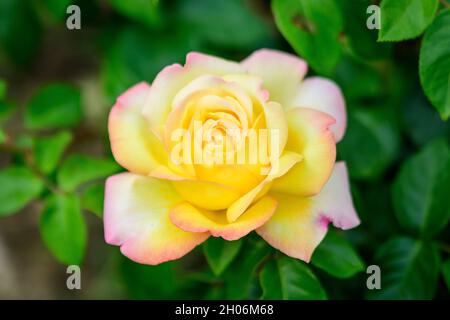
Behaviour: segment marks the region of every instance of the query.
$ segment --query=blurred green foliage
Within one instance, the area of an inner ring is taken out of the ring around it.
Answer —
[[[82,264],[87,249],[98,244],[89,243],[85,210],[102,217],[104,178],[121,170],[111,157],[106,131],[107,114],[116,97],[130,86],[141,81],[151,82],[159,71],[168,64],[183,63],[186,53],[195,50],[239,61],[260,47],[270,47],[295,53],[307,60],[313,74],[325,75],[335,80],[342,89],[347,101],[348,129],[344,140],[338,144],[338,159],[346,161],[350,174],[354,201],[362,223],[357,229],[346,232],[331,230],[315,252],[310,264],[284,256],[253,234],[236,242],[210,239],[184,259],[155,266],[139,265],[113,252],[114,281],[121,282],[130,298],[145,299],[201,298],[214,299],[315,299],[336,298],[429,299],[449,296],[450,284],[450,204],[450,155],[449,148],[450,126],[447,120],[450,113],[450,3],[445,0],[381,0],[381,31],[366,28],[370,0],[102,0],[1,0],[0,5],[0,218],[17,214],[32,202],[42,204],[31,209],[41,211],[40,229],[43,241],[55,258],[63,264]],[[365,267],[373,264],[381,265],[382,290],[367,290]],[[66,9],[71,3],[81,7],[81,30],[68,30],[65,25]]]

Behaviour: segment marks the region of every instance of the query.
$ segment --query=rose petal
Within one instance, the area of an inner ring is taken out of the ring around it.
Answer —
[[[272,246],[278,249],[289,256],[309,262],[309,261],[314,250],[324,237],[327,231],[328,223],[332,222],[334,226],[345,229],[353,228],[359,224],[359,220],[354,209],[349,188],[348,177],[345,164],[341,162],[336,164],[335,168],[331,177],[319,195],[309,198],[305,198],[283,194],[272,194],[278,200],[279,205],[275,213],[269,221],[255,231],[262,237]]]
[[[180,228],[186,231],[195,232],[209,232],[216,237],[222,237],[227,240],[237,240],[263,224],[270,218],[275,211],[277,204],[276,200],[270,196],[265,196],[249,208],[239,219],[232,223],[228,223],[224,212],[213,212],[199,209],[186,202],[179,205],[173,208],[170,213],[171,221]]]
[[[171,180],[174,187],[181,196],[186,200],[202,208],[209,210],[221,210],[228,207],[241,196],[242,192],[239,188],[233,187],[234,179],[236,173],[247,174],[246,178],[250,180],[246,183],[251,183],[255,178],[251,176],[249,172],[244,168],[232,173],[231,169],[222,171],[212,166],[209,172],[212,175],[208,181],[201,178],[208,173],[200,170],[201,175],[195,177],[191,177],[179,174],[165,166],[160,166],[150,172],[150,176],[160,179]],[[215,169],[219,172],[214,173]],[[225,175],[222,177],[219,175]],[[226,176],[228,176],[228,181]]]
[[[289,129],[288,141],[286,146],[286,150],[293,151],[303,156],[303,160],[295,165],[291,170],[281,177],[273,182],[272,191],[305,196],[310,196],[319,193],[331,174],[335,160],[336,154],[336,149],[334,137],[329,128],[334,122],[333,118],[325,113],[311,109],[303,108],[296,108],[289,111],[287,114]]]
[[[263,105],[267,126],[268,133],[270,144],[270,149],[276,150],[276,152],[271,153],[271,156],[278,158],[282,153],[284,149],[288,139],[288,123],[286,117],[285,112],[280,104],[275,102],[271,101]],[[273,137],[278,139],[270,139]],[[273,149],[274,146],[277,149]]]
[[[298,87],[307,72],[307,65],[305,61],[293,55],[275,50],[264,49],[256,51],[242,62],[242,66],[252,75],[256,75],[263,79],[263,85],[269,92],[270,100],[280,103],[283,107],[287,107],[291,101],[295,98],[298,91]]]
[[[241,193],[236,189],[216,183],[207,181],[191,180],[174,180],[172,183],[180,195],[187,201],[195,205],[208,210],[221,210],[226,208],[240,197]]]
[[[302,161],[302,156],[293,152],[286,152],[279,158],[277,163],[272,164],[271,170],[265,179],[254,188],[238,199],[232,204],[228,207],[227,212],[227,218],[229,222],[233,222],[240,217],[251,204],[255,199],[264,194],[269,190],[270,184],[273,180],[285,174],[298,162]]]
[[[237,63],[219,58],[195,52],[190,52],[186,58],[186,63],[184,67],[178,64],[171,65],[163,69],[156,77],[152,84],[143,112],[152,127],[156,127],[165,123],[167,116],[172,108],[172,103],[176,94],[191,81],[202,75],[222,76],[228,74],[243,73],[242,67]]]
[[[336,162],[331,176],[320,193],[314,197],[314,201],[320,208],[323,213],[322,216],[326,218],[333,223],[334,226],[345,230],[353,228],[359,225],[360,221],[353,205],[347,168],[345,162]]]
[[[148,125],[141,113],[143,105],[150,88],[147,83],[139,83],[131,88],[118,98],[116,103],[110,113],[108,127],[112,151],[116,161],[129,171],[137,173],[146,174],[161,163],[167,162],[167,156],[162,143],[149,129]]]
[[[327,113],[335,118],[336,122],[331,128],[335,136],[337,143],[341,140],[345,132],[347,119],[344,99],[340,88],[333,82],[327,79],[319,77],[312,77],[306,79],[300,86],[297,95],[291,104],[291,107],[295,107],[312,108]]]
[[[106,183],[104,219],[105,239],[108,244],[121,246],[121,251],[124,255],[137,262],[152,265],[180,258],[208,238],[209,233],[192,233],[184,231],[173,225],[169,218],[169,209],[182,200],[169,183],[165,181],[129,173],[124,173],[109,177]]]

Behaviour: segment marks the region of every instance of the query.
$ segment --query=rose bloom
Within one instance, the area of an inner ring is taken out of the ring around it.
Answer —
[[[136,262],[153,265],[182,257],[210,236],[221,237],[226,240],[237,240],[254,230],[273,247],[292,257],[309,261],[314,250],[324,237],[330,222],[336,227],[344,229],[353,228],[360,223],[352,203],[346,166],[343,162],[336,162],[336,143],[342,139],[346,125],[345,103],[341,91],[332,81],[318,77],[304,79],[308,65],[296,56],[273,50],[264,49],[255,52],[243,61],[238,63],[199,53],[188,53],[184,67],[176,64],[165,67],[156,77],[151,86],[143,82],[134,86],[120,96],[109,114],[109,133],[112,151],[116,161],[129,171],[109,177],[106,182],[104,217],[105,238],[107,243],[120,246],[123,254]],[[258,148],[252,148],[245,134],[251,130],[269,132],[267,140],[257,136]],[[204,131],[214,133],[205,139],[197,140],[194,123],[200,124]],[[229,129],[242,132],[241,139],[234,139],[227,133]],[[195,161],[210,153],[217,161]],[[254,157],[262,148],[268,157]],[[180,131],[186,139],[182,141],[173,135]],[[236,162],[239,151],[249,151]],[[215,146],[223,145],[226,140],[226,152]],[[188,148],[189,143],[194,141],[197,148]]]

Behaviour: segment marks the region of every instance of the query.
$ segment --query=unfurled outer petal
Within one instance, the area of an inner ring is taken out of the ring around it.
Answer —
[[[307,65],[305,61],[293,55],[275,50],[266,49],[262,49],[255,52],[247,58],[240,64],[252,75],[259,76],[263,81],[263,85],[269,92],[270,100],[278,102],[284,107],[288,106],[296,96],[299,86],[307,71]]]
[[[181,230],[172,223],[169,218],[169,209],[182,200],[173,188],[169,182],[130,173],[122,173],[108,178],[106,184],[104,217],[105,239],[107,243],[120,246],[123,254],[134,261],[140,263],[153,265],[180,258],[208,238],[209,233],[192,233]]]
[[[327,231],[328,223],[332,222],[334,226],[344,229],[353,228],[359,224],[359,219],[352,204],[347,171],[344,162],[337,163],[329,180],[319,195],[313,197],[307,198],[282,194],[273,194],[279,203],[277,210],[270,220],[261,227],[256,230],[258,234],[266,240],[271,245],[289,256],[309,262],[309,261],[314,250],[324,237]]]
[[[273,191],[304,196],[311,196],[319,193],[331,174],[336,156],[336,147],[334,137],[329,128],[335,121],[332,117],[325,113],[316,110],[304,108],[296,108],[287,112],[288,126],[289,128],[288,141],[285,149],[301,155],[303,159],[284,175],[274,181],[272,187]]]
[[[152,128],[165,124],[165,121],[172,107],[172,103],[174,98],[181,89],[198,77],[204,75],[221,76],[229,74],[235,74],[244,73],[242,67],[237,63],[219,58],[195,52],[190,52],[186,58],[186,63],[184,67],[178,64],[171,65],[165,68],[158,74],[154,80],[143,111]]]
[[[340,161],[335,164],[332,175],[325,185],[322,191],[318,195],[314,197],[314,202],[317,203],[323,213],[322,216],[332,222],[334,226],[345,230],[353,228],[359,225],[360,221],[354,208],[352,200],[348,174],[347,168],[345,162]]]
[[[347,120],[344,98],[340,89],[335,83],[327,79],[319,77],[311,77],[302,82],[298,90],[297,95],[293,101],[289,106],[289,108],[294,108],[298,107],[315,109],[326,113],[332,116],[337,122],[330,127],[335,136],[336,142],[339,142],[343,137],[345,132]]]
[[[244,236],[253,230],[264,224],[273,214],[277,206],[277,201],[272,197],[268,196],[264,196],[252,206],[233,223],[229,223],[225,216],[224,212],[214,212],[199,209],[186,202],[174,207],[170,213],[170,218],[173,223],[183,230],[193,232],[209,232],[216,237],[222,237],[227,240],[236,240]]]
[[[142,109],[146,98],[151,87],[146,83],[139,83],[131,88],[118,98],[116,103],[110,112],[109,119],[108,128],[112,152],[117,162],[129,171],[142,174],[147,174],[154,168],[167,161],[167,156],[162,143],[153,133],[150,129],[145,119],[142,115]]]

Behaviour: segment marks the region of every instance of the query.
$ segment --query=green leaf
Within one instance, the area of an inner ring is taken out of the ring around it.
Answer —
[[[81,96],[79,90],[67,85],[55,83],[44,86],[36,93],[35,93],[28,105],[25,115],[25,121],[27,126],[32,129],[43,129],[69,127],[76,125],[81,119],[82,115],[81,102]]]
[[[20,133],[14,140],[14,145],[22,149],[32,149],[34,145],[35,139],[36,138],[32,135],[27,133]]]
[[[72,191],[81,185],[90,181],[108,176],[118,171],[119,169],[118,165],[113,160],[95,158],[81,154],[74,154],[65,159],[65,160],[60,167],[57,173],[57,181],[59,186],[66,191]]]
[[[385,181],[379,180],[380,181],[360,185],[352,184],[351,188],[356,210],[361,221],[361,227],[351,232],[360,232],[367,241],[367,246],[375,250],[379,245],[379,241],[383,241],[388,238],[393,234],[397,234],[401,230],[396,220],[392,200],[392,195],[391,190],[387,187]]]
[[[0,101],[0,121],[2,122],[8,119],[13,112],[14,108],[15,110],[15,105],[8,102],[2,101]]]
[[[427,145],[416,155],[407,160],[401,168],[393,186],[393,194],[395,213],[400,224],[408,230],[427,236],[431,236],[435,235],[445,228],[450,218],[450,208],[448,204],[448,188],[450,185],[450,152],[449,147],[445,140],[437,140]]]
[[[190,47],[186,38],[176,34],[164,35],[150,33],[148,30],[143,30],[136,28],[125,28],[112,40],[112,45],[107,51],[107,55],[102,66],[101,76],[103,85],[107,95],[111,103],[121,94],[131,86],[141,81],[152,82],[157,73],[167,65],[184,61],[186,53],[190,51]]]
[[[351,277],[357,273],[365,270],[365,265],[361,258],[349,242],[345,238],[334,231],[330,230],[324,239],[315,250],[311,259],[311,263],[315,266],[338,278],[346,278]]]
[[[419,67],[419,72],[422,86],[427,96],[433,105],[439,112],[443,120],[447,120],[450,115],[450,24],[450,8],[441,12],[436,18],[425,34],[420,50]]]
[[[122,255],[119,258],[119,269],[120,273],[126,288],[133,299],[180,299],[193,296],[186,293],[186,273],[180,273],[179,267],[180,261],[171,261],[153,266],[135,263]]]
[[[4,143],[7,139],[7,135],[4,131],[4,130],[0,128],[0,144]]]
[[[121,0],[109,0],[110,5],[118,12],[129,18],[133,20],[144,24],[150,27],[154,27],[160,25],[162,21],[159,10],[158,0],[129,0],[125,1]]]
[[[277,259],[271,260],[266,263],[260,275],[260,280],[263,291],[262,299],[268,299],[273,300],[277,299],[290,300],[322,300],[327,299],[327,295],[319,281],[312,271],[308,267],[306,264],[300,261],[286,257],[282,257]]]
[[[229,265],[238,254],[242,244],[242,241],[227,241],[221,238],[211,237],[203,246],[205,255],[209,265],[213,271],[215,275],[220,275]]]
[[[178,1],[178,12],[177,21],[181,24],[186,24],[186,28],[202,41],[208,44],[223,47],[227,49],[256,49],[266,45],[271,38],[271,30],[269,24],[265,22],[263,18],[258,15],[256,10],[252,9],[247,1],[237,0],[215,0],[213,1]]]
[[[37,51],[41,38],[42,32],[42,28],[36,13],[32,0],[2,0],[0,3],[0,51],[4,50],[12,61],[17,64],[27,64]]]
[[[63,131],[52,136],[39,138],[35,140],[34,147],[34,157],[36,165],[42,172],[48,174],[54,171],[59,161],[65,150],[68,146],[72,140],[72,136],[70,132]]]
[[[372,0],[338,0],[337,2],[341,9],[344,20],[344,30],[349,48],[359,58],[371,60],[380,60],[389,57],[392,47],[390,43],[385,43],[377,42],[378,30],[367,28],[367,22],[368,18],[367,9],[372,3]],[[356,86],[358,83],[354,81]]]
[[[400,143],[399,131],[392,111],[385,108],[367,109],[360,108],[356,109],[349,109],[348,128],[343,140],[338,145],[339,157],[346,161],[351,176],[355,178],[366,179],[373,179],[381,175],[386,169],[396,158]]]
[[[272,0],[272,8],[277,26],[283,35],[298,54],[307,60],[313,69],[319,73],[327,75],[331,74],[338,62],[341,54],[341,45],[338,38],[343,28],[343,23],[341,12],[336,4],[334,0]]]
[[[67,7],[74,1],[72,0],[43,0],[43,4],[51,13],[57,20],[62,20],[66,17],[66,13]]]
[[[379,74],[375,68],[366,64],[362,63],[347,55],[344,55],[337,65],[335,75],[335,79],[341,88],[347,101],[350,100],[354,101],[359,99],[376,98],[384,94],[382,92],[384,83]],[[355,81],[356,78],[360,81]]]
[[[7,91],[7,84],[5,80],[1,79],[0,80],[0,101],[3,101],[5,99]]]
[[[17,212],[24,208],[29,202],[39,196],[43,189],[43,183],[31,170],[25,167],[13,166],[15,167],[9,167],[0,171],[0,216],[6,216]]]
[[[442,273],[447,287],[450,292],[450,259],[447,259],[442,265]]]
[[[432,244],[404,237],[399,237],[391,240],[381,246],[376,254],[376,261],[380,267],[381,273],[381,290],[371,290],[371,297],[379,299],[397,299],[401,300],[412,299],[433,299],[437,286],[440,267],[440,258],[438,249]]]
[[[432,23],[438,7],[439,0],[382,0],[381,5],[381,27],[379,31],[379,41],[401,41],[417,37]]]
[[[87,238],[86,224],[81,211],[79,200],[76,196],[70,195],[52,194],[46,199],[40,222],[40,227],[42,238],[45,244],[55,257],[61,262],[67,265],[78,265],[82,262],[86,248]]]
[[[104,193],[105,187],[104,182],[100,183],[93,184],[85,188],[82,193],[81,199],[83,208],[90,211],[96,215],[101,219],[103,215]]]
[[[403,132],[410,137],[416,146],[422,146],[431,141],[441,137],[446,137],[450,136],[450,122],[443,122],[438,114],[428,101],[420,88],[417,88],[407,95],[407,99],[402,109],[403,128]],[[414,127],[414,131],[410,129]]]
[[[252,281],[256,276],[255,272],[263,260],[270,252],[270,247],[262,241],[255,242],[250,239],[245,242],[242,249],[229,267],[225,272],[223,276],[226,282],[226,291],[227,299],[248,299],[251,293],[252,285],[251,287]]]

